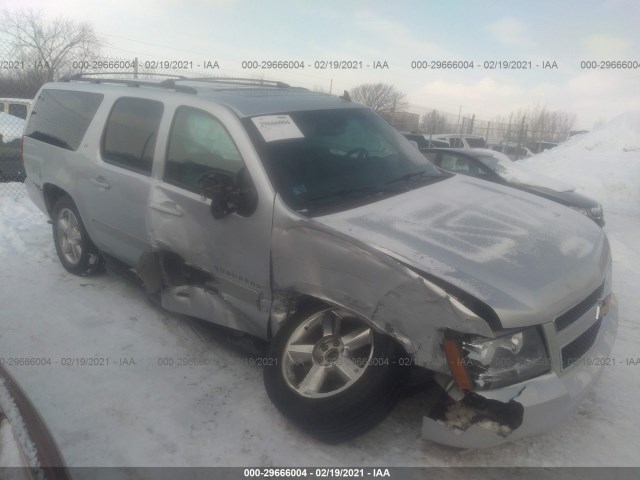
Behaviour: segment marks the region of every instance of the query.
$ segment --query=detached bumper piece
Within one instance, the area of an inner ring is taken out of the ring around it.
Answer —
[[[495,400],[487,399],[471,392],[459,401],[452,400],[446,394],[441,397],[441,402],[435,406],[431,413],[431,418],[441,423],[446,424],[448,428],[460,433],[464,432],[475,426],[503,437],[507,437],[514,430],[521,426],[523,417],[524,409],[522,405],[513,399],[505,403]]]

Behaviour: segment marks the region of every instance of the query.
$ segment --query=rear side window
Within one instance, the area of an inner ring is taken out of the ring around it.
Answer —
[[[406,138],[412,141],[416,142],[419,148],[425,148],[428,146],[427,143],[422,135],[405,135]]]
[[[163,103],[151,100],[132,98],[121,98],[115,102],[106,125],[102,145],[102,155],[104,161],[145,175],[151,175],[154,153],[158,130],[163,111]]]
[[[453,154],[443,153],[441,157],[440,166],[446,170],[456,173],[477,177],[482,177],[487,173],[473,161],[465,157]]]
[[[73,151],[77,150],[103,98],[102,94],[95,93],[44,89],[36,100],[25,132],[26,136],[54,146]]]
[[[27,113],[27,106],[24,104],[10,104],[9,107],[9,111],[8,113],[22,119],[26,119]]]
[[[440,162],[437,162],[437,158],[438,156],[437,152],[424,152],[423,154],[427,159],[433,163],[435,163],[440,166]]]

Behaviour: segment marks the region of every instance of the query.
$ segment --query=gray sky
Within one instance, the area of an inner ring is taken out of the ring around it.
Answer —
[[[640,2],[635,0],[565,1],[440,1],[398,0],[394,2],[371,0],[305,2],[301,1],[205,0],[119,0],[95,2],[84,0],[0,0],[0,8],[8,10],[30,7],[51,18],[59,15],[92,23],[97,32],[108,42],[103,54],[144,61],[183,60],[201,68],[205,61],[218,61],[221,69],[210,72],[215,75],[258,75],[303,86],[341,92],[363,82],[390,82],[406,93],[411,105],[454,113],[472,114],[488,120],[518,108],[537,104],[578,114],[577,128],[592,128],[593,123],[640,107]],[[243,70],[242,60],[281,60],[304,61],[304,70]],[[410,62],[418,60],[435,61],[474,61],[474,69],[413,69]],[[607,61],[612,60],[636,61],[636,69],[581,69],[581,61]],[[343,70],[315,68],[315,61],[352,60],[363,69]],[[525,70],[486,68],[497,61],[519,61],[532,66]],[[389,69],[372,69],[375,61],[387,62]],[[558,69],[542,69],[544,62],[557,62]]]

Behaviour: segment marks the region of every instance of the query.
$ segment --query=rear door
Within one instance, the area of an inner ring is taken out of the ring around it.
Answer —
[[[163,115],[164,107],[162,102],[143,98],[121,97],[114,102],[103,131],[97,160],[93,165],[84,188],[86,192],[83,199],[90,207],[92,227],[92,238],[99,248],[108,253],[131,265],[135,265],[143,252],[151,250],[146,221],[146,215],[151,183],[151,175],[160,123]]]

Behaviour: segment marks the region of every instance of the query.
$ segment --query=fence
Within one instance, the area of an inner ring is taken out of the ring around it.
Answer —
[[[474,114],[457,114],[447,113],[434,109],[428,109],[422,106],[411,104],[406,107],[404,112],[390,113],[383,115],[397,130],[417,133],[421,133],[430,138],[439,134],[456,135],[462,136],[471,135],[483,138],[487,146],[508,153],[513,158],[520,158],[540,152],[566,140],[574,132],[570,132],[571,122],[562,117],[558,120],[555,113],[547,113],[547,128],[541,120],[542,114],[532,120],[538,128],[532,128],[526,116],[522,116],[518,122],[505,122],[481,119]]]
[[[24,130],[25,122],[33,92],[29,91],[16,75],[16,71],[20,69],[20,64],[11,61],[11,47],[7,44],[0,41],[0,61],[2,65],[0,72],[0,196],[10,196],[17,198],[25,194],[24,186],[22,185],[25,175],[21,159],[21,138]]]
[[[2,105],[0,115],[0,195],[10,195],[18,198],[24,194],[24,189],[22,183],[25,177],[25,174],[21,158],[21,137],[24,130],[25,119],[15,115],[22,112],[17,108],[12,108],[12,106],[20,106],[27,107],[23,100],[6,98],[0,98]],[[24,114],[26,118],[26,110]]]

